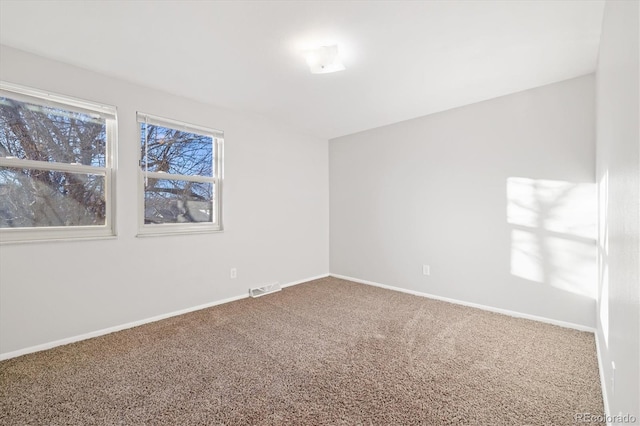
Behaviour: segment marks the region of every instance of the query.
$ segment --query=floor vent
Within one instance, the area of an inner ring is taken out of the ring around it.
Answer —
[[[281,290],[281,286],[279,282],[276,282],[259,287],[254,288],[250,288],[249,291],[251,297],[259,297],[271,293],[276,292]]]

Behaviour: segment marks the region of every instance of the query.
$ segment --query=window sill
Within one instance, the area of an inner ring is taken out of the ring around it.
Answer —
[[[119,237],[116,235],[108,235],[106,236],[85,236],[63,237],[41,238],[26,239],[14,240],[4,240],[0,235],[0,246],[4,246],[24,244],[41,243],[49,243],[72,242],[84,241],[107,240],[115,240]]]
[[[188,229],[183,230],[173,230],[151,231],[139,231],[136,237],[139,238],[155,237],[174,236],[196,235],[201,234],[213,234],[222,233],[225,231],[222,229]]]

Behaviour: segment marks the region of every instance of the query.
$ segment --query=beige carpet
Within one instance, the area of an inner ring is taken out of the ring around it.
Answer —
[[[246,299],[0,363],[0,424],[5,425],[246,425],[318,424],[359,425],[573,425],[576,412],[603,413],[593,335],[327,277],[256,299]]]

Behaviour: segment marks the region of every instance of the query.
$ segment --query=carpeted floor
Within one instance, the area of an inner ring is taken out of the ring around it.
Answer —
[[[0,363],[0,425],[283,425],[453,425],[573,425],[576,412],[603,413],[603,408],[593,334],[496,314],[327,277],[256,299],[246,299]]]

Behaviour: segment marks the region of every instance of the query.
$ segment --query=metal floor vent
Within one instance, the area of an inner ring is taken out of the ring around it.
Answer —
[[[254,288],[250,288],[249,291],[251,297],[259,297],[271,293],[276,292],[281,290],[281,286],[279,282],[276,282],[259,287]]]

